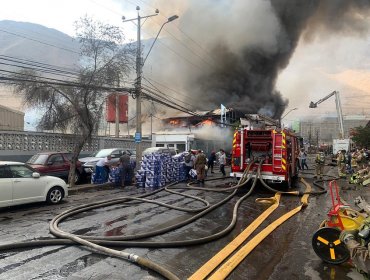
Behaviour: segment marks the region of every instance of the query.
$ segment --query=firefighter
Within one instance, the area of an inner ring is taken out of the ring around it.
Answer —
[[[322,179],[324,166],[325,164],[325,156],[323,152],[319,152],[316,156],[315,161],[316,164],[315,169],[315,174],[314,178],[318,178]]]
[[[339,154],[338,155],[337,160],[338,172],[338,176],[341,178],[346,178],[346,173],[345,169],[346,167],[346,163],[345,150],[341,150]]]
[[[196,169],[197,173],[197,179],[198,183],[200,183],[204,184],[205,180],[205,167],[207,163],[207,159],[205,155],[202,151],[203,150],[199,150],[195,160],[194,165]]]
[[[363,169],[358,171],[358,175],[359,175],[358,179],[358,183],[363,183],[361,184],[365,185],[369,184],[370,175],[369,170],[370,172],[370,167],[368,166],[367,166]]]
[[[353,151],[351,161],[351,166],[354,172],[358,171],[357,170],[357,165],[358,167],[357,160],[357,155],[356,151]]]

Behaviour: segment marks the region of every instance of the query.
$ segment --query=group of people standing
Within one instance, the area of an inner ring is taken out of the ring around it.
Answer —
[[[370,162],[368,162],[368,152],[364,149],[356,149],[347,153],[345,159],[346,163],[343,163],[342,164],[340,172],[344,178],[345,173],[351,174],[350,183],[360,184],[365,185],[370,185]],[[345,168],[342,166],[345,165]],[[343,158],[342,161],[343,162]]]
[[[224,150],[220,148],[219,152],[212,151],[208,157],[208,159],[202,150],[193,151],[189,150],[185,157],[185,161],[184,163],[188,180],[192,179],[190,173],[192,169],[196,170],[197,179],[198,183],[204,184],[205,178],[209,170],[212,173],[214,173],[214,166],[215,162],[219,161],[220,170],[224,177],[226,174],[225,170],[226,160],[226,155]]]
[[[107,182],[109,177],[109,173],[111,172],[111,168],[113,167],[117,167],[119,168],[120,178],[120,185],[125,188],[125,184],[130,185],[132,180],[133,174],[133,168],[130,161],[130,155],[125,152],[123,152],[123,153],[119,159],[118,165],[116,162],[116,164],[112,162],[112,158],[109,154],[106,158],[102,158],[96,163],[95,174],[95,180],[101,182]]]

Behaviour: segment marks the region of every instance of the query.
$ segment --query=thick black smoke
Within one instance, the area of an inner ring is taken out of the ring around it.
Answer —
[[[206,60],[210,62],[199,71],[190,70],[184,75],[190,79],[185,88],[198,100],[197,105],[205,109],[218,107],[221,103],[228,107],[239,109],[247,113],[263,113],[275,118],[280,117],[288,103],[275,88],[277,78],[280,72],[287,66],[302,35],[311,39],[317,34],[328,36],[334,32],[357,34],[367,31],[366,18],[369,12],[370,1],[360,0],[269,0],[247,1],[243,0],[192,1],[185,14],[182,18],[182,28],[203,42],[209,53],[200,63]],[[269,28],[263,29],[264,21]],[[251,5],[256,12],[251,14]]]

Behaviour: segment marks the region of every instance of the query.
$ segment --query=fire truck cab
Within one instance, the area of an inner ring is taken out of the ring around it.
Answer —
[[[298,175],[298,159],[300,148],[300,142],[298,137],[290,129],[280,129],[277,122],[265,116],[257,115],[249,115],[251,120],[246,127],[237,129],[234,134],[232,152],[231,177],[241,177],[248,164],[253,163],[249,171],[251,176],[257,176],[257,171],[260,161],[262,165],[260,175],[261,179],[276,183],[285,183],[288,187],[292,187],[292,182]],[[266,124],[266,120],[271,121]]]

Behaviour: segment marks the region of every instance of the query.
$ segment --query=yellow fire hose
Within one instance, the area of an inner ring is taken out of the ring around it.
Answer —
[[[308,205],[309,192],[311,191],[311,187],[304,179],[300,179],[306,186],[305,194],[301,197],[301,205],[290,211],[277,219],[258,234],[238,251],[225,263],[217,270],[213,273],[209,279],[225,279],[238,265],[251,251],[273,231],[280,225],[300,211],[304,207]],[[256,200],[259,202],[272,202],[274,203],[256,219],[240,234],[231,242],[213,257],[192,275],[188,280],[199,280],[204,279],[220,264],[247,239],[250,235],[279,205],[281,194],[277,192],[274,198]]]

